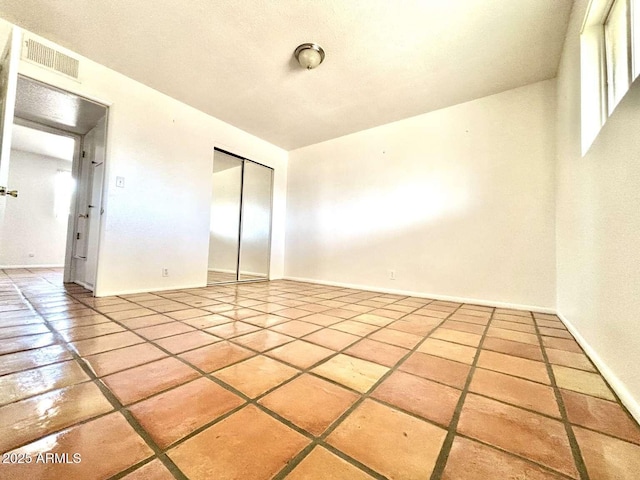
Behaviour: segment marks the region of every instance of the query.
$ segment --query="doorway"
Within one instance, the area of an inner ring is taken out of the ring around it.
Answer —
[[[18,192],[18,196],[6,202],[4,219],[0,233],[0,268],[60,268],[64,266],[66,250],[68,221],[74,185],[72,174],[73,161],[77,154],[79,137],[30,127],[20,124],[17,120],[13,125],[8,180],[11,189]]]
[[[264,281],[269,279],[273,182],[273,169],[253,161],[223,150],[216,148],[214,152],[212,180],[212,195],[209,252],[207,283],[211,284]]]
[[[4,268],[30,268],[64,266],[63,282],[74,282],[94,292],[97,275],[98,246],[102,209],[108,107],[24,76],[18,75],[11,133],[11,148],[2,157],[2,167],[7,169],[6,182],[10,195],[4,197],[3,214],[0,218],[0,265]],[[3,136],[3,148],[7,143],[7,136]],[[28,179],[25,175],[25,169],[32,173]],[[58,159],[64,157],[64,164]]]

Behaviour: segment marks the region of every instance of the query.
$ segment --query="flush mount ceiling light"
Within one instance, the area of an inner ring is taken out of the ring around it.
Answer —
[[[310,69],[316,68],[317,66],[321,64],[325,57],[325,52],[319,45],[312,43],[305,43],[298,46],[295,50],[294,54],[296,59],[303,68]]]

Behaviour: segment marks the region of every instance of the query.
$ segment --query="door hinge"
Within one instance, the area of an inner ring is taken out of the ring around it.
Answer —
[[[82,158],[85,158],[86,154],[86,152],[84,151],[82,151]]]
[[[81,236],[80,232],[77,232],[76,237],[77,240],[79,240]]]

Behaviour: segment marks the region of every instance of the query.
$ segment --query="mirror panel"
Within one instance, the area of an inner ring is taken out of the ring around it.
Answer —
[[[245,161],[243,182],[242,205],[239,280],[250,280],[267,279],[269,275],[271,225],[272,190],[273,169],[249,161]]]
[[[240,216],[241,202],[243,160],[216,150],[214,154],[212,184],[212,193],[209,252],[208,269],[208,284],[216,283],[233,282],[237,280],[237,273],[239,246]]]

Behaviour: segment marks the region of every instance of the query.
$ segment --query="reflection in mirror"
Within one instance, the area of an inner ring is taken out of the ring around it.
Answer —
[[[232,282],[237,280],[241,197],[243,160],[216,150],[214,154],[213,169],[210,233],[208,269],[208,283]]]
[[[267,279],[269,274],[271,215],[272,181],[273,169],[245,160],[242,197],[242,222],[241,231],[239,280],[248,280]]]

